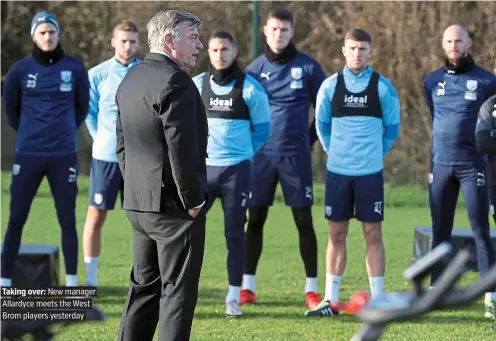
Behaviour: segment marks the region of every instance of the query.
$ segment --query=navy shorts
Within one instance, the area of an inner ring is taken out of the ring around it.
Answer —
[[[246,208],[248,204],[249,186],[249,181],[250,161],[244,161],[236,165],[223,167],[219,166],[207,166],[208,200],[207,198],[206,209],[209,210],[213,204],[216,198],[221,198],[223,209],[233,209],[238,212],[244,218]]]
[[[251,171],[251,183],[250,206],[255,207],[260,206],[265,207],[273,204],[277,183],[280,182],[284,198],[285,204],[291,207],[305,207],[313,205],[313,181],[312,174],[311,153],[307,152],[296,155],[282,156],[263,155],[260,152],[255,155]]]
[[[92,161],[90,173],[89,204],[90,205],[102,210],[110,210],[114,209],[115,204],[119,191],[121,191],[121,203],[122,205],[123,185],[123,178],[119,167],[118,162],[110,162],[99,160],[93,158]]]
[[[382,171],[374,174],[362,176],[349,176],[341,175],[328,171],[326,180],[325,201],[325,218],[334,221],[345,221],[354,218],[362,222],[379,222],[383,221],[384,215],[384,183]]]

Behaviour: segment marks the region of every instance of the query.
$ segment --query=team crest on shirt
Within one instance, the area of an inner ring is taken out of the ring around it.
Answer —
[[[99,193],[95,193],[94,197],[94,201],[96,205],[100,205],[103,201],[103,195]]]
[[[291,68],[291,75],[293,79],[293,80],[290,84],[291,89],[299,89],[303,88],[303,83],[301,79],[303,74],[302,68],[300,67],[293,67],[295,68]]]
[[[21,165],[19,164],[14,164],[13,167],[13,174],[14,176],[19,174],[21,167]]]
[[[65,92],[73,91],[72,90],[72,71],[61,71],[60,74],[61,80],[60,87],[60,91]]]
[[[476,92],[478,85],[477,80],[467,80],[466,85],[467,90],[465,93],[465,99],[468,100],[477,100],[477,90]]]

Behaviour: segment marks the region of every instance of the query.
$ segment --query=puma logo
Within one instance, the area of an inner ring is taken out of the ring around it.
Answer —
[[[270,80],[270,72],[266,72],[268,73],[261,73],[260,76],[262,78],[267,78],[265,79]]]

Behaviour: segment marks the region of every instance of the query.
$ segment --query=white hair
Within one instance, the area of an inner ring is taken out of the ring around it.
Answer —
[[[182,12],[175,10],[168,10],[166,11],[162,10],[155,14],[150,20],[147,25],[148,35],[148,42],[149,48],[164,46],[165,44],[165,35],[171,34],[175,40],[180,40],[179,31],[179,25],[184,22],[191,22],[194,27],[201,25],[201,20],[196,16],[189,13]]]

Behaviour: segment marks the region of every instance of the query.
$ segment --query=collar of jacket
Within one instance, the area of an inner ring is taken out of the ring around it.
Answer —
[[[282,52],[278,54],[272,51],[266,43],[266,46],[265,53],[264,53],[267,60],[280,64],[286,64],[295,57],[296,57],[298,51],[294,45],[292,41],[290,41],[288,45],[284,48]]]
[[[173,61],[175,63],[182,69],[183,69],[181,66],[174,58],[164,51],[155,49],[151,49],[149,54],[145,57],[149,59],[160,60],[165,60],[169,59]]]
[[[33,58],[38,62],[43,65],[52,65],[56,63],[65,56],[65,53],[61,46],[60,42],[53,51],[46,52],[41,50],[35,43],[33,47],[32,54]]]
[[[454,74],[459,74],[468,72],[474,68],[475,64],[473,57],[469,54],[466,56],[461,58],[456,65],[451,64],[445,57],[444,64],[444,69],[447,73]]]
[[[232,64],[228,67],[226,69],[220,70],[215,69],[210,63],[208,69],[208,74],[212,76],[215,83],[222,86],[230,83],[236,79],[243,73],[238,63],[235,59]]]

